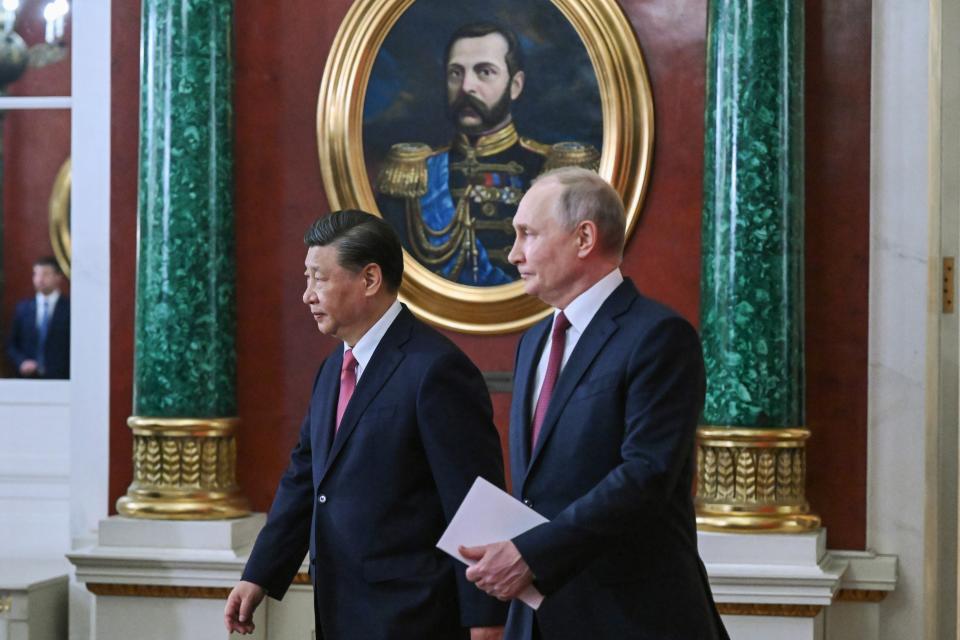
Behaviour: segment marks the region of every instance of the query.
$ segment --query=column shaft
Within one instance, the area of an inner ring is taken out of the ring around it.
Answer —
[[[813,525],[804,496],[805,453],[804,376],[803,215],[804,211],[803,94],[803,0],[714,0],[709,7],[701,297],[701,327],[708,383],[699,448],[698,522],[705,528],[807,528]]]
[[[135,332],[134,414],[128,422],[134,433],[134,478],[126,496],[118,501],[118,512],[127,516],[164,519],[213,519],[246,515],[248,510],[235,482],[236,441],[235,260],[233,208],[232,107],[232,0],[143,0],[137,285]]]
[[[138,269],[137,274],[134,414],[142,416],[173,417],[214,417],[235,415],[235,267],[232,198],[232,73],[230,55],[232,0],[145,0],[143,16],[143,56],[141,86],[141,118]]]

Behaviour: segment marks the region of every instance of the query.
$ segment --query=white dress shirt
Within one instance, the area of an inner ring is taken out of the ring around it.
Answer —
[[[396,300],[392,304],[374,325],[362,336],[352,348],[353,355],[357,362],[356,373],[357,383],[384,335],[402,310],[402,305]],[[351,348],[344,342],[344,352]]]
[[[48,325],[60,296],[60,291],[56,290],[45,296],[39,292],[36,293],[36,325],[38,329],[41,327],[43,316],[43,308],[45,299],[47,303],[47,319]]]
[[[561,373],[577,343],[596,313],[605,301],[624,280],[620,269],[616,268],[570,302],[563,311],[570,325],[566,332],[566,337],[560,371]],[[548,335],[537,368],[533,395],[530,405],[530,419],[532,423],[537,403],[546,373],[552,345],[552,328]],[[560,310],[554,309],[554,323]]]

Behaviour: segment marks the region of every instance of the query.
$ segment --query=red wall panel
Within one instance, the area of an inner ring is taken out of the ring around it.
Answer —
[[[266,510],[298,430],[316,368],[335,343],[319,335],[301,302],[302,233],[314,217],[326,211],[316,149],[316,102],[322,71],[334,35],[351,2],[298,0],[279,3],[237,3],[235,76],[238,365],[240,483],[256,510]],[[807,302],[808,422],[814,434],[810,447],[808,490],[814,509],[824,517],[831,548],[863,548],[865,538],[866,395],[870,1],[866,0],[813,0],[807,3]],[[647,63],[654,94],[656,131],[652,179],[641,219],[627,248],[624,270],[645,293],[666,302],[697,323],[699,308],[700,213],[702,188],[706,10],[705,0],[626,0],[621,3],[636,32]],[[131,479],[131,437],[124,423],[131,411],[133,274],[135,241],[139,8],[133,3],[113,2],[113,183],[111,409],[111,504],[124,493]],[[448,333],[484,371],[511,370],[517,335],[482,337]],[[506,432],[509,394],[494,393],[495,418],[503,436]]]

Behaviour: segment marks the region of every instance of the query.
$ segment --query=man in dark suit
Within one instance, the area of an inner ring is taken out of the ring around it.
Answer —
[[[563,169],[543,175],[523,198],[513,223],[518,235],[510,255],[528,291],[556,309],[552,315],[524,334],[518,347],[511,414],[510,453],[514,495],[550,520],[511,540],[460,551],[478,562],[466,574],[489,594],[508,601],[531,583],[546,597],[537,612],[514,599],[504,636],[509,640],[651,639],[700,640],[726,638],[698,552],[691,489],[694,467],[694,437],[704,392],[704,375],[699,337],[690,324],[671,310],[639,294],[632,282],[620,275],[625,225],[624,209],[618,194],[596,174],[582,169]]]
[[[342,211],[317,220],[306,234],[306,288],[303,297],[320,331],[345,342],[324,361],[316,377],[309,409],[265,525],[257,540],[240,581],[228,598],[224,620],[229,631],[252,632],[252,612],[265,595],[281,599],[296,574],[309,546],[310,570],[315,587],[316,637],[326,640],[370,640],[500,638],[507,607],[465,580],[463,567],[434,547],[477,475],[503,487],[503,466],[498,434],[493,424],[490,399],[480,372],[452,342],[416,319],[396,300],[403,273],[403,253],[396,233],[381,219],[359,211]]]
[[[64,275],[54,257],[43,257],[34,262],[32,281],[36,293],[34,297],[20,302],[16,306],[10,335],[6,345],[7,354],[21,378],[68,379],[70,370],[70,299],[60,292]]]

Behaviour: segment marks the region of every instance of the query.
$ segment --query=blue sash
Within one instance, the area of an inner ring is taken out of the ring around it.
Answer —
[[[453,219],[456,212],[456,207],[449,189],[449,154],[444,152],[427,158],[428,185],[426,194],[420,198],[421,215],[426,225],[434,231],[447,227]],[[464,263],[456,282],[463,284],[478,286],[494,286],[513,282],[500,268],[493,265],[482,243],[478,239],[476,245],[478,256],[478,269],[475,280],[472,264]],[[449,279],[462,249],[452,256],[448,262],[440,267],[440,273]],[[449,234],[427,240],[434,245],[441,245],[449,240]]]

